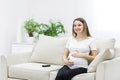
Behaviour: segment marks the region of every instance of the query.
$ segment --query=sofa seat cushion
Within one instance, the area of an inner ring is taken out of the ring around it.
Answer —
[[[73,78],[72,80],[95,80],[95,73],[83,73],[85,74],[81,74],[74,77]]]
[[[8,78],[8,80],[28,80],[26,79],[18,79]]]
[[[37,63],[24,63],[24,64],[10,65],[9,68],[9,77],[16,78],[32,80],[49,80],[49,76],[51,71],[57,70],[62,67],[58,65],[52,65],[49,67],[42,67],[43,64]]]
[[[85,74],[80,74],[73,77],[72,80],[95,80],[95,73],[83,73]],[[57,71],[54,71],[50,72],[50,79],[48,80],[55,80],[56,74],[57,76]]]

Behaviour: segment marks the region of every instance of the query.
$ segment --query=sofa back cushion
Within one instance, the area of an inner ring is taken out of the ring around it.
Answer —
[[[67,38],[63,37],[58,37],[58,38],[47,36],[41,36],[39,40],[33,50],[33,52],[31,57],[31,61],[36,62],[46,63],[51,64],[58,64],[62,65],[64,64],[62,58],[64,51],[66,43],[68,38],[66,37]],[[99,38],[100,39],[96,38],[95,41],[96,39],[96,44],[100,54],[104,49],[109,49],[114,48],[115,40],[114,38],[108,38],[110,39],[106,38],[101,38],[103,39]]]
[[[104,49],[109,49],[114,48],[115,43],[115,39],[113,38],[97,38],[95,39],[98,50],[98,52],[102,51]]]
[[[63,37],[58,37],[58,38],[47,36],[41,36],[39,39],[39,40],[33,50],[33,52],[31,58],[32,61],[37,62],[45,63],[52,64],[58,64],[63,65],[63,62],[62,57],[65,50],[65,46],[66,44],[67,38]]]
[[[108,59],[112,59],[113,58],[115,53],[114,52],[115,39],[113,38],[104,38],[100,39],[94,39],[96,40],[96,44],[98,49],[98,54],[93,61],[89,64],[88,68],[88,72],[95,72],[97,68],[97,65],[103,61],[107,60]]]

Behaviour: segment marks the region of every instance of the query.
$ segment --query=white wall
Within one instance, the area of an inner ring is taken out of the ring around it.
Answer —
[[[26,2],[23,0],[0,0],[0,54],[4,54],[2,53],[6,54],[10,53],[11,47],[12,42],[15,42],[16,40],[17,31],[18,25],[21,21],[27,14],[27,9],[26,9],[27,7]]]
[[[93,0],[93,16],[94,14],[93,19],[95,32],[94,36],[99,37],[114,37],[116,40],[116,47],[120,47],[120,42],[119,44],[120,40],[120,33],[119,28],[120,24],[119,20],[120,22],[120,1],[118,0]]]
[[[14,42],[18,41],[22,41],[21,36],[23,34],[19,34],[22,33],[17,30],[20,29],[24,21],[28,18],[33,18],[38,21],[47,23],[50,19],[57,20],[61,20],[65,26],[66,30],[68,31],[68,35],[72,34],[71,33],[72,22],[74,18],[80,17],[84,17],[87,21],[89,26],[90,31],[94,37],[114,37],[117,39],[117,43],[119,43],[120,40],[119,37],[120,32],[119,31],[118,26],[120,26],[119,22],[120,17],[119,0],[0,0],[0,41],[0,53],[6,53],[6,54],[10,53],[11,49],[11,44]],[[120,45],[116,45],[119,46],[120,46]],[[20,37],[17,37],[18,36]]]
[[[64,24],[67,31],[68,31],[68,36],[71,31],[72,22],[74,18],[76,12],[75,5],[74,6],[75,2],[74,0],[0,0],[0,9],[2,13],[0,13],[0,17],[1,17],[0,21],[1,27],[2,29],[0,31],[1,35],[0,33],[1,38],[0,43],[0,53],[4,53],[7,54],[11,52],[11,44],[14,42],[18,41],[18,42],[22,41],[21,36],[23,34],[20,34],[21,32],[17,30],[21,28],[21,25],[23,28],[23,21],[24,21],[29,18],[36,18],[34,19],[40,22],[47,22],[51,19],[56,20],[60,20]],[[17,37],[18,36],[20,37]]]
[[[51,19],[60,21],[59,20],[66,26],[64,27],[68,29],[67,30],[69,33],[71,29],[72,24],[71,26],[72,22],[70,21],[72,21],[75,15],[75,9],[76,11],[75,5],[74,5],[76,1],[74,0],[29,0],[30,2],[28,6],[29,6],[29,12],[30,10],[29,14],[30,12],[29,16],[32,18],[36,18],[35,19],[40,22],[44,22],[46,23]]]
[[[85,19],[87,22],[91,35],[94,35],[95,31],[94,33],[94,27],[93,22],[94,24],[93,19],[93,15],[94,17],[93,12],[93,0],[77,0],[77,5],[76,3],[77,7],[77,10],[76,17],[81,17],[85,18]]]
[[[120,1],[118,0],[77,0],[77,14],[75,14],[79,17],[80,16],[84,17],[87,21],[90,31],[92,35],[92,36],[97,37],[105,37],[103,38],[107,37],[111,37],[116,39],[116,43],[115,45],[116,47],[120,47],[120,35],[119,37],[120,33],[119,29],[120,23],[119,25],[120,21],[119,23],[120,19]]]
[[[65,26],[66,30],[68,31],[68,35],[72,35],[71,34],[72,29],[71,31],[72,24],[72,21],[76,18],[80,17],[84,17],[87,21],[89,26],[90,26],[90,30],[94,30],[93,29],[92,24],[91,24],[93,20],[92,18],[93,16],[93,0],[28,0],[31,2],[28,5],[30,13],[29,16],[33,18],[34,18],[40,22],[48,22],[50,19],[61,20],[62,22]],[[90,31],[92,32],[94,31]]]

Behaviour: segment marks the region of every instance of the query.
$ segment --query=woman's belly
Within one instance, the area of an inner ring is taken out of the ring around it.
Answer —
[[[76,58],[71,55],[68,56],[70,62],[73,62],[75,64],[73,66],[69,66],[71,69],[81,67],[87,68],[88,66],[88,61],[86,59],[82,58]]]

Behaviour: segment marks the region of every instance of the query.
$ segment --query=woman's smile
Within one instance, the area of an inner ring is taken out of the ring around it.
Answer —
[[[83,23],[79,21],[75,21],[74,24],[74,30],[76,33],[84,31],[83,30]]]

